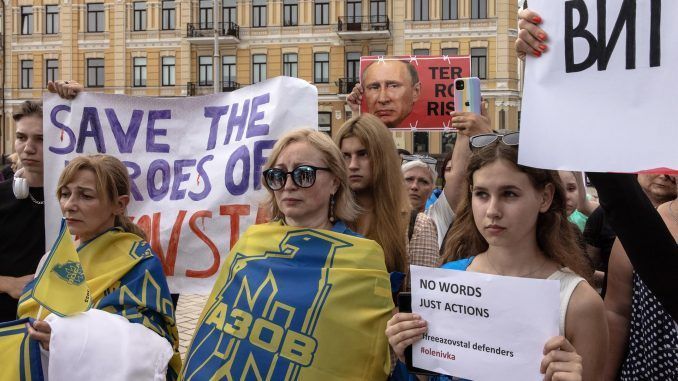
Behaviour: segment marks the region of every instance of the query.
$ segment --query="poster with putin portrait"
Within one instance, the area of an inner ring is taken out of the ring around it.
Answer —
[[[362,56],[360,63],[360,81],[363,87],[363,93],[360,111],[370,113],[377,116],[392,130],[451,130],[451,118],[449,113],[454,111],[454,80],[471,76],[471,56]]]

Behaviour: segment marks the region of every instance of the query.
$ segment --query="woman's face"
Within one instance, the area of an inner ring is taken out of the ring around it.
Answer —
[[[301,188],[294,183],[291,174],[287,176],[285,184],[280,190],[274,191],[276,202],[285,219],[287,224],[294,226],[316,228],[324,227],[328,224],[330,195],[336,193],[340,182],[335,175],[328,170],[317,170],[316,174],[315,183],[307,188]],[[307,142],[293,142],[283,149],[279,155],[273,167],[289,172],[302,165],[308,165],[316,167],[327,167],[322,153]]]
[[[561,181],[565,190],[566,196],[566,213],[569,217],[578,207],[579,191],[576,179],[572,172],[568,171],[558,171]]]
[[[372,172],[371,159],[366,148],[357,137],[353,136],[342,139],[340,148],[348,170],[350,189],[355,192],[362,192],[370,189],[372,182]]]
[[[62,188],[59,193],[59,201],[62,213],[69,229],[72,234],[77,235],[82,242],[87,241],[106,231],[114,226],[116,213],[121,213],[124,209],[100,196],[96,190],[96,178],[94,172],[90,170],[80,170],[76,174],[73,180]]]
[[[496,246],[509,247],[522,244],[528,240],[536,240],[536,224],[539,213],[548,210],[553,196],[553,187],[548,187],[542,191],[535,189],[531,183],[528,175],[518,170],[513,163],[503,160],[497,160],[475,171],[473,175],[472,198],[472,208],[474,220],[478,230],[490,246]]]

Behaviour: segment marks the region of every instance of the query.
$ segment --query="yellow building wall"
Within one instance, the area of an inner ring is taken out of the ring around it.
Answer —
[[[161,0],[147,1],[147,31],[133,31],[133,2],[128,0],[105,0],[104,33],[88,33],[86,3],[96,2],[91,0],[71,0],[67,2],[54,0],[9,0],[7,6],[7,24],[3,36],[8,56],[1,69],[5,74],[5,121],[0,152],[10,152],[13,138],[11,114],[23,99],[40,99],[45,83],[45,59],[59,59],[59,78],[74,79],[86,85],[86,58],[105,58],[105,83],[103,88],[92,88],[87,90],[122,94],[156,96],[187,96],[190,85],[198,83],[198,55],[213,56],[213,37],[189,38],[187,34],[188,25],[199,23],[198,0],[176,2],[175,30],[161,31]],[[517,0],[488,0],[488,18],[477,20],[470,20],[470,0],[459,0],[458,20],[440,20],[441,1],[429,1],[430,16],[428,21],[412,21],[412,0],[387,1],[387,13],[390,23],[389,36],[370,37],[365,34],[346,38],[337,34],[337,19],[346,14],[345,0],[329,0],[329,26],[314,25],[314,1],[299,1],[298,26],[283,27],[283,1],[269,1],[267,11],[267,28],[251,28],[252,16],[251,0],[237,2],[237,21],[240,28],[240,40],[221,37],[219,45],[219,56],[236,55],[236,81],[244,86],[252,82],[252,54],[267,54],[267,78],[282,75],[282,55],[287,52],[296,52],[298,56],[298,77],[314,83],[314,52],[330,52],[329,83],[319,85],[319,110],[331,112],[333,133],[350,115],[345,104],[345,94],[339,94],[338,79],[346,77],[346,52],[359,52],[364,56],[376,51],[385,51],[387,55],[410,54],[414,48],[428,48],[431,55],[439,55],[444,47],[457,47],[461,55],[469,54],[471,47],[487,47],[487,79],[482,81],[483,96],[489,101],[488,113],[496,129],[500,111],[504,111],[505,127],[517,130],[519,105],[519,64],[512,46],[516,34]],[[59,4],[60,32],[54,36],[45,34],[45,4]],[[175,56],[175,86],[161,87],[161,56]],[[133,57],[146,57],[147,87],[133,87]],[[22,59],[33,59],[33,89],[20,89],[20,63]],[[21,6],[33,6],[33,34],[21,35]],[[442,143],[439,131],[429,133],[429,151],[433,154],[441,154]],[[399,146],[413,149],[412,133],[394,133],[394,139]],[[362,15],[369,16],[370,1],[363,0]],[[197,94],[211,93],[212,86],[197,87]]]

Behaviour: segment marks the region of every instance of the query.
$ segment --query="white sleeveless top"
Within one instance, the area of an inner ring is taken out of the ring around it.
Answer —
[[[560,335],[565,336],[565,321],[567,310],[571,296],[574,290],[579,283],[586,280],[585,279],[565,268],[557,271],[550,275],[547,279],[550,280],[560,280],[560,316],[559,327]]]

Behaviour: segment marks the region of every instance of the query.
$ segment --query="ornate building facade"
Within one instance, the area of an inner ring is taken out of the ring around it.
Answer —
[[[517,0],[274,0],[159,0],[139,1],[117,0],[4,0],[2,12],[2,56],[0,62],[2,93],[2,153],[10,153],[14,137],[11,114],[24,99],[39,99],[49,79],[74,79],[84,84],[87,90],[132,95],[172,97],[200,95],[220,91],[228,91],[280,75],[299,77],[317,86],[319,97],[319,128],[329,133],[337,129],[351,114],[345,103],[346,95],[358,80],[360,55],[471,55],[473,75],[481,78],[483,95],[489,103],[488,111],[495,128],[518,129],[520,100],[519,66],[513,46],[517,31]],[[397,145],[410,151],[441,154],[450,149],[454,136],[437,132],[398,132],[393,135]]]

